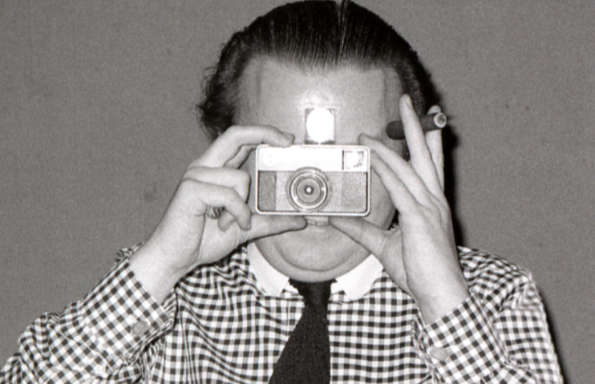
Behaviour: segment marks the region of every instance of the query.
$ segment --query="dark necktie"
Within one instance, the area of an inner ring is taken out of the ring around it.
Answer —
[[[275,367],[269,384],[280,384],[303,383],[315,384],[330,383],[330,353],[327,314],[327,308],[330,292],[331,281],[312,283],[306,283],[290,280],[291,284],[297,289],[304,298],[305,306],[302,316],[291,335]]]

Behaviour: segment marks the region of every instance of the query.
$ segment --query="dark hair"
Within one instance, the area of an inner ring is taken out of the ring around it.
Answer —
[[[388,24],[374,13],[348,0],[343,0],[340,4],[334,1],[305,1],[292,3],[277,7],[265,15],[258,18],[242,31],[236,32],[224,46],[214,72],[207,78],[204,99],[197,107],[200,111],[203,125],[210,137],[215,138],[233,124],[240,79],[249,62],[256,57],[270,57],[293,63],[304,68],[331,68],[346,64],[353,64],[363,68],[376,67],[394,68],[400,80],[402,91],[410,95],[418,114],[424,114],[430,106],[438,102],[439,97],[431,81],[430,76],[421,63],[416,53],[404,39]]]

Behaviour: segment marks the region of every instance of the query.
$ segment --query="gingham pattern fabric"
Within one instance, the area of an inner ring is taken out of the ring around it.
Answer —
[[[130,272],[126,258],[133,250],[122,252],[124,257],[86,298],[73,304],[62,314],[46,314],[32,324],[21,337],[18,353],[9,359],[0,376],[0,383],[266,383],[280,354],[303,309],[302,299],[296,291],[284,290],[279,297],[268,295],[258,288],[245,252],[238,252],[216,264],[198,268],[181,281],[162,306],[155,302]],[[530,274],[498,257],[478,251],[460,248],[460,260],[472,297],[433,324],[424,324],[413,299],[397,287],[384,272],[374,283],[370,291],[360,299],[348,301],[343,291],[332,293],[329,304],[329,329],[331,348],[331,383],[558,383],[562,381],[541,301]]]

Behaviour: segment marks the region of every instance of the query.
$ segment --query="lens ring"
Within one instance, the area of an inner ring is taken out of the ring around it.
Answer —
[[[329,189],[327,179],[323,172],[315,168],[303,168],[296,170],[287,183],[289,201],[297,210],[309,212],[317,210],[323,206],[327,200]]]

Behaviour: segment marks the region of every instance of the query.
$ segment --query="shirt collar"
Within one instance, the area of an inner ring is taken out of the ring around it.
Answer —
[[[375,280],[380,277],[383,267],[375,256],[371,255],[353,269],[345,274],[336,278],[336,283],[332,284],[331,289],[332,293],[343,291],[346,295],[346,299],[350,301],[359,299],[369,292]],[[250,268],[256,278],[258,286],[269,294],[279,297],[284,289],[292,291],[297,291],[289,283],[289,278],[274,268],[264,257],[258,249],[256,245],[252,242],[248,246],[246,251],[249,262]]]

